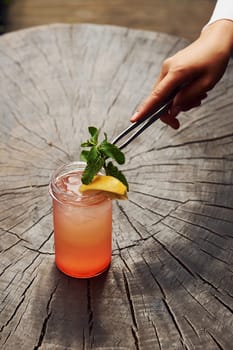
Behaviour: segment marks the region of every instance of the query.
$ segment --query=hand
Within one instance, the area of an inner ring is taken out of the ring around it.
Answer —
[[[167,96],[178,87],[184,86],[175,97],[169,110],[161,119],[161,120],[175,129],[179,129],[179,122],[176,118],[180,111],[186,111],[194,107],[200,106],[203,99],[207,98],[207,91],[213,88],[223,75],[227,66],[233,47],[233,22],[229,20],[219,20],[206,27],[202,32],[199,38],[187,47],[164,61],[159,77],[151,93],[138,109],[131,119],[132,122],[139,120],[144,117],[146,113],[160,105]]]

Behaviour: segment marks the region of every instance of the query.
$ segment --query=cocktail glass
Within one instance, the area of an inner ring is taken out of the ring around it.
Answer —
[[[50,183],[50,193],[52,198],[53,204],[54,241],[55,245],[55,263],[59,270],[70,276],[80,278],[87,278],[96,276],[106,270],[110,264],[112,252],[112,202],[102,191],[89,191],[84,194],[79,193],[79,187],[81,183],[81,176],[86,164],[82,162],[73,162],[58,169],[52,176]]]

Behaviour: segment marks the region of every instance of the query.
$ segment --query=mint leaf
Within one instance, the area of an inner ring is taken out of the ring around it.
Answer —
[[[91,136],[90,141],[91,144],[93,145],[97,145],[98,141],[99,131],[96,127],[90,126],[88,129]]]
[[[129,189],[128,183],[125,177],[121,171],[110,161],[107,164],[107,159],[110,158],[117,162],[119,164],[125,164],[125,157],[123,152],[115,145],[108,142],[107,134],[104,132],[104,140],[100,144],[98,143],[99,133],[99,129],[93,126],[89,126],[88,130],[90,134],[90,139],[82,143],[80,147],[89,148],[89,150],[82,150],[80,156],[81,160],[85,161],[87,164],[85,168],[81,179],[82,183],[88,185],[103,167],[105,169],[106,175],[113,176],[119,180]]]
[[[125,162],[125,158],[124,154],[118,147],[105,140],[100,144],[99,149],[106,157],[107,158],[111,158],[115,160],[118,164],[124,164]]]
[[[88,159],[90,151],[84,150],[83,150],[80,155],[80,159],[84,161],[84,162],[88,162]]]
[[[122,182],[127,188],[127,191],[129,191],[129,186],[125,176],[123,174],[116,166],[114,166],[112,162],[110,162],[105,166],[106,175],[112,176],[116,178]]]
[[[99,130],[95,127],[94,126],[90,126],[89,128],[88,126],[88,130],[90,134],[92,137],[99,134]]]
[[[87,141],[82,143],[81,142],[81,147],[92,147],[93,145],[91,142]]]
[[[102,155],[100,154],[99,153],[97,147],[98,146],[92,146],[92,147],[89,152],[88,155],[87,163],[88,161],[88,163],[91,162],[96,161],[94,160]]]
[[[86,168],[85,168],[81,179],[82,183],[87,185],[92,181],[94,177],[102,168],[104,164],[104,160],[100,154],[97,154],[97,157],[94,159],[90,161],[88,161]]]

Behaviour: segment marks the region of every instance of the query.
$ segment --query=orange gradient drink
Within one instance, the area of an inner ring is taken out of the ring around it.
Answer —
[[[58,268],[64,273],[70,276],[80,278],[87,278],[95,276],[106,270],[111,262],[112,244],[112,202],[102,191],[89,191],[84,194],[79,193],[79,187],[81,183],[81,176],[86,164],[78,161],[58,169],[53,175],[50,184],[50,191],[53,201],[54,238],[55,246],[55,261]]]

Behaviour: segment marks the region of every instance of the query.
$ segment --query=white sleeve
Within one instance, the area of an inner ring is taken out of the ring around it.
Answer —
[[[233,20],[233,0],[218,0],[215,7],[212,15],[208,23],[206,24],[208,25],[218,20],[223,19]]]

